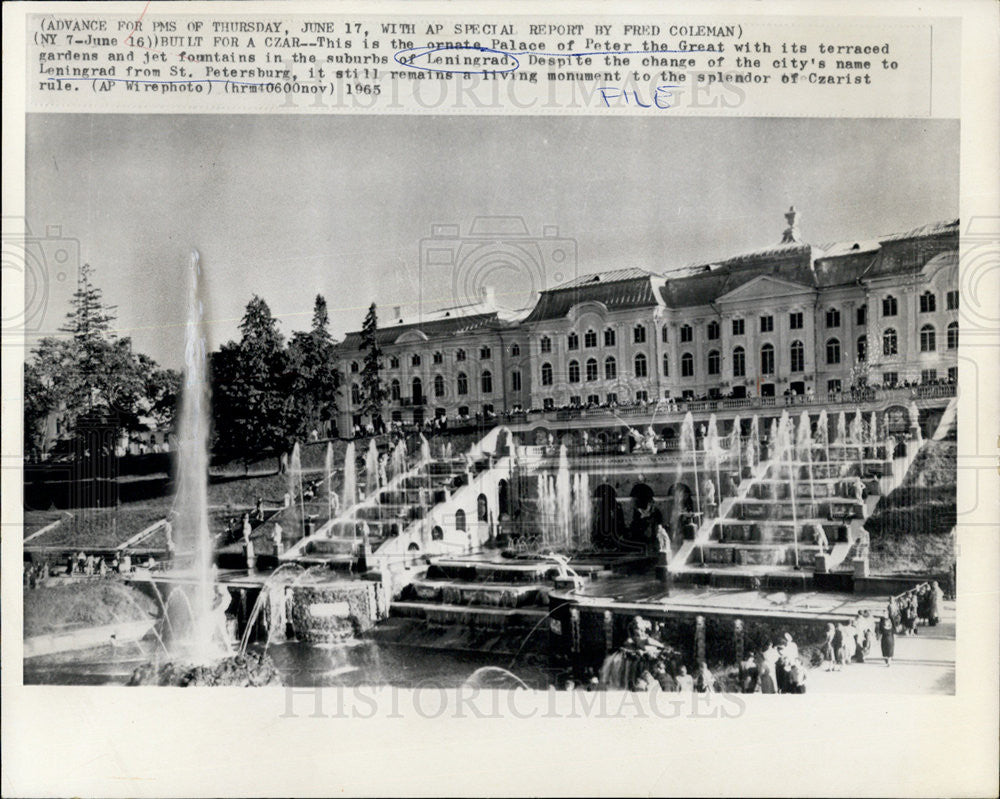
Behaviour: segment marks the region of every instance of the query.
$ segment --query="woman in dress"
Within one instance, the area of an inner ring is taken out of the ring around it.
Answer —
[[[927,616],[929,626],[935,626],[939,623],[940,619],[941,606],[943,601],[943,592],[938,583],[934,580],[928,593],[927,608],[928,612]]]
[[[891,666],[891,662],[894,655],[895,635],[893,624],[889,618],[883,617],[881,621],[879,632],[880,636],[881,651],[887,667]]]

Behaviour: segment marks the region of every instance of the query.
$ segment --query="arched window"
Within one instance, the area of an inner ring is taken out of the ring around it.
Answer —
[[[893,295],[888,295],[882,299],[882,313],[883,317],[892,317],[898,315],[898,301]]]
[[[959,325],[957,321],[953,321],[947,325],[947,349],[957,349],[959,340]]]
[[[443,354],[439,351],[435,351],[433,354],[433,364],[443,364]]]
[[[411,365],[415,367],[421,365],[421,356],[418,354],[413,354],[411,357]]]
[[[797,340],[792,342],[790,349],[790,370],[793,372],[800,372],[804,371],[804,346],[801,341]]]
[[[707,360],[708,374],[711,375],[716,375],[720,374],[721,368],[721,358],[718,350],[711,350],[708,354]]]
[[[577,350],[579,347],[579,335],[575,332],[571,332],[567,338],[567,346],[568,350]]]
[[[761,374],[769,375],[774,373],[774,347],[770,344],[764,344],[760,351],[760,361],[761,365],[760,370]]]
[[[485,522],[489,519],[488,503],[485,494],[480,494],[477,498],[477,515],[478,521]]]
[[[669,327],[666,325],[664,325],[661,330],[661,339],[662,343],[669,343]]]
[[[580,382],[580,367],[579,362],[575,360],[570,360],[568,368],[568,379],[570,383],[576,383]]]
[[[540,340],[540,351],[543,353],[551,353],[551,339],[547,336],[543,336]]]
[[[351,373],[357,373],[359,370],[359,365],[357,361],[352,361],[350,365],[350,369]]]
[[[637,324],[633,329],[633,339],[634,343],[639,344],[646,342],[646,327],[642,324]]]
[[[466,512],[462,509],[458,509],[455,514],[455,526],[457,531],[467,531]]]
[[[468,394],[468,378],[465,372],[459,372],[456,377],[456,384],[457,394],[462,395]]]
[[[511,356],[516,357],[520,356],[520,348],[518,343],[512,343],[510,350]]]
[[[662,357],[662,372],[663,376],[669,376],[669,355],[665,352]]]
[[[464,349],[458,349],[456,352],[456,361],[462,362],[466,360],[466,353]]]
[[[412,390],[412,400],[414,404],[421,404],[423,400],[422,381],[420,377],[414,377],[411,384]]]
[[[694,376],[694,359],[692,353],[686,352],[681,355],[681,376],[686,378]]]
[[[720,336],[720,326],[718,322],[713,320],[707,326],[707,338],[710,340],[717,340]]]
[[[544,363],[541,368],[541,382],[543,386],[550,386],[553,382],[553,371],[550,363]]]
[[[444,396],[445,390],[445,383],[444,379],[442,375],[436,375],[434,378],[434,393],[436,397]]]
[[[884,356],[893,356],[898,354],[898,343],[896,330],[892,328],[889,328],[884,331],[882,338],[882,347]]]
[[[867,335],[862,335],[858,337],[856,344],[856,357],[858,362],[863,362],[867,361]]]
[[[936,311],[936,295],[929,290],[920,295],[919,302],[920,313],[931,313]]]
[[[826,364],[839,364],[841,359],[841,351],[839,339],[835,338],[831,338],[826,343]]]
[[[393,379],[390,384],[390,398],[392,401],[396,401],[400,400],[401,396],[401,387],[399,379]]]
[[[681,343],[688,343],[693,341],[693,328],[687,324],[683,324],[680,329],[680,339]]]
[[[921,352],[932,352],[936,350],[936,333],[933,325],[928,324],[923,326],[920,330],[920,346]]]
[[[616,342],[616,333],[614,329],[609,327],[604,330],[604,346],[615,346]]]
[[[356,406],[361,404],[361,396],[360,387],[356,384],[351,384],[351,403]]]
[[[605,380],[611,380],[616,379],[617,375],[617,367],[615,358],[610,356],[605,359],[604,366]]]
[[[493,391],[492,371],[486,370],[481,373],[481,390],[483,394],[491,394]]]
[[[739,346],[733,349],[733,364],[732,369],[734,377],[744,377],[746,368],[745,363],[745,349]]]
[[[593,348],[597,346],[597,335],[596,330],[588,329],[584,336],[584,346],[587,348]]]
[[[598,363],[595,358],[591,358],[586,361],[585,369],[586,381],[594,381],[598,379]]]
[[[636,353],[634,360],[634,372],[636,377],[647,377],[647,361],[646,356],[642,353]]]

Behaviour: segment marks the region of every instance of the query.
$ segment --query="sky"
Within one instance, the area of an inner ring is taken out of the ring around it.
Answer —
[[[785,227],[784,212],[794,203],[803,239],[812,244],[867,239],[958,216],[958,122],[942,120],[544,116],[196,115],[32,114],[27,121],[27,225],[46,254],[68,243],[94,270],[94,280],[117,310],[117,331],[166,367],[182,365],[188,254],[197,248],[202,261],[210,348],[235,337],[242,312],[253,293],[265,298],[286,335],[309,326],[316,293],[326,296],[334,336],[358,329],[369,302],[377,302],[383,321],[400,305],[404,316],[461,301],[491,274],[503,276],[510,239],[496,235],[484,255],[434,233],[434,225],[457,225],[463,237],[476,217],[521,216],[529,234],[517,237],[534,286],[549,286],[579,274],[634,266],[655,272],[777,244]],[[75,261],[60,267],[50,257],[40,269],[30,327],[38,336],[61,326],[75,282]],[[422,252],[457,252],[458,269],[433,263]],[[548,226],[559,241],[537,243]]]

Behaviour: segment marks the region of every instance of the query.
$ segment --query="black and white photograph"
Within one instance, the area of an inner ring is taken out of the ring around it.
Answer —
[[[889,120],[701,120],[446,117],[249,118],[39,114],[28,118],[27,221],[41,258],[73,255],[48,291],[26,367],[24,573],[26,682],[150,685],[483,685],[545,689],[801,694],[805,692],[951,694],[954,690],[957,387],[961,384],[957,122]]]
[[[3,796],[881,796],[995,796],[1000,674],[998,491],[1000,300],[999,9],[988,2],[741,4],[466,2],[129,2],[5,3],[4,15],[2,649]]]

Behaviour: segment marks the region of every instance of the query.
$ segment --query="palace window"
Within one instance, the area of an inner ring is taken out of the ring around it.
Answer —
[[[893,356],[898,354],[898,340],[896,331],[892,328],[889,328],[884,331],[882,338],[882,348],[884,356]]]
[[[860,305],[856,310],[856,325],[862,326],[867,324],[867,305]]]
[[[717,340],[720,336],[720,326],[718,322],[713,320],[707,326],[707,340]]]
[[[580,382],[580,367],[579,362],[575,360],[570,360],[568,368],[568,379],[570,383],[576,383]]]
[[[712,350],[708,353],[707,360],[707,370],[709,375],[719,375],[721,370],[721,358],[718,350]]]
[[[417,367],[421,365],[421,356],[418,354],[413,354],[411,357],[411,366]]]
[[[634,343],[639,344],[646,342],[646,326],[639,324],[633,328],[633,339]]]
[[[491,394],[493,391],[493,386],[492,373],[488,370],[484,370],[481,375],[481,392],[484,394]]]
[[[732,319],[732,336],[741,336],[745,334],[745,323],[744,319]]]
[[[693,341],[693,328],[689,325],[686,324],[681,326],[680,331],[680,339],[681,343],[689,343]]]
[[[461,362],[466,360],[466,353],[464,349],[458,349],[456,352],[456,361]]]
[[[832,379],[827,381],[827,393],[837,393],[841,392],[842,388],[841,380],[837,379]]]
[[[760,351],[761,374],[769,375],[774,373],[774,347],[770,344],[765,344]]]
[[[439,375],[434,376],[434,396],[439,397],[444,396],[445,392],[445,382],[443,376]]]
[[[928,290],[921,294],[919,300],[920,313],[931,313],[936,311],[936,295]]]
[[[948,368],[948,381],[952,383],[957,383],[958,371],[958,366],[953,366]]]
[[[604,364],[605,379],[608,380],[616,379],[617,375],[617,370],[616,359],[613,357],[606,357]]]
[[[393,379],[390,384],[390,399],[393,401],[399,401],[401,397],[401,385],[399,379]]]
[[[839,340],[840,339],[832,338],[826,342],[826,363],[830,365],[839,364],[841,360],[841,348]]]
[[[662,372],[663,376],[669,376],[669,355],[665,353],[662,357]]]
[[[898,313],[898,301],[893,295],[888,295],[882,299],[882,313],[883,317],[895,317]]]
[[[543,353],[551,353],[551,339],[547,336],[543,336],[540,340],[540,351]]]
[[[890,387],[896,386],[898,383],[898,372],[894,371],[888,371],[883,373],[883,386]]]
[[[921,383],[929,383],[933,382],[937,380],[937,370],[933,368],[921,370]]]
[[[863,335],[856,340],[856,358],[858,362],[863,362],[867,361],[867,337]]]
[[[604,330],[604,346],[608,347],[611,346],[615,346],[616,342],[616,333],[614,329],[609,327]]]
[[[959,325],[957,321],[953,321],[947,325],[947,347],[949,350],[958,348],[959,340]]]
[[[456,382],[457,394],[462,395],[468,394],[468,376],[463,372],[459,372],[456,378]]]
[[[513,392],[520,392],[522,388],[522,376],[520,370],[513,370],[511,373],[511,387]]]
[[[490,359],[492,355],[490,346],[485,345],[480,348],[480,352],[479,354],[480,360],[486,360]]]
[[[932,352],[936,351],[936,334],[934,326],[929,324],[923,326],[920,330],[920,348],[921,352]]]
[[[648,392],[645,390],[637,390],[635,393],[635,398],[637,402],[648,402]]]
[[[734,377],[744,377],[746,368],[745,363],[745,351],[743,347],[736,347],[733,351],[732,369]]]
[[[618,397],[616,392],[609,392],[606,396],[606,400],[608,404],[616,404],[618,401]]]
[[[586,381],[594,381],[598,379],[598,363],[595,358],[591,358],[586,361],[585,369]]]
[[[399,369],[400,363],[398,356],[391,356],[389,360],[389,364],[390,368],[395,369]]]
[[[804,371],[804,346],[801,341],[797,340],[792,342],[790,349],[790,358],[791,366],[790,368],[792,372],[800,372]]]
[[[587,395],[587,405],[600,405],[600,399],[599,395],[595,394]]]
[[[647,377],[647,361],[646,356],[642,353],[635,354],[634,363],[634,371],[636,377]]]
[[[686,352],[681,355],[681,376],[685,378],[689,378],[694,376],[694,359],[692,353]]]
[[[581,407],[581,399],[580,395],[574,395],[569,398],[571,407]]]
[[[350,369],[351,373],[356,373],[359,371],[359,367],[358,362],[354,361],[352,361],[350,365]]]
[[[351,384],[351,403],[356,406],[361,404],[361,396],[360,387],[356,384]]]
[[[510,349],[510,353],[512,357],[516,357],[520,356],[520,347],[518,343],[513,343]]]
[[[552,365],[549,363],[544,363],[541,368],[541,384],[544,386],[549,386],[553,384],[553,374]]]
[[[579,349],[579,335],[575,332],[571,332],[567,338],[567,346],[568,350],[575,350]]]
[[[804,325],[804,320],[803,313],[800,311],[789,313],[789,329],[796,330],[803,329]]]
[[[586,331],[584,338],[584,346],[587,348],[593,348],[597,346],[597,332],[591,329]]]
[[[439,365],[443,363],[443,354],[439,351],[434,351],[432,358],[434,365]]]
[[[760,317],[760,332],[765,333],[773,331],[773,316],[769,315],[765,315]]]
[[[669,327],[665,324],[661,329],[661,339],[662,343],[669,343]]]
[[[841,321],[841,317],[839,309],[835,308],[831,308],[826,311],[826,328],[836,328],[840,327]]]
[[[554,399],[551,397],[543,398],[543,410],[550,410],[554,409]]]
[[[957,310],[959,307],[959,292],[956,290],[949,290],[946,294],[946,308],[949,310]]]

